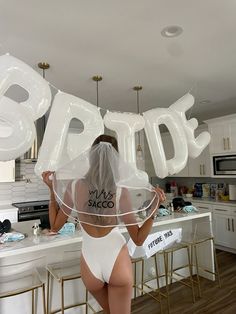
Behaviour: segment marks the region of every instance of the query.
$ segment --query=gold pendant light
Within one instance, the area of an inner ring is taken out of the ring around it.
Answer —
[[[96,104],[98,108],[99,106],[99,90],[98,85],[101,80],[102,82],[103,77],[102,79],[102,76],[96,75],[97,76],[93,76],[92,78],[96,83]]]
[[[137,109],[137,113],[140,114],[140,108],[139,97],[139,93],[142,89],[142,86],[135,86],[134,85],[133,90],[136,91],[136,99]],[[143,158],[143,150],[141,146],[140,130],[138,133],[138,140],[137,151],[136,149],[137,153],[137,157],[139,158]]]

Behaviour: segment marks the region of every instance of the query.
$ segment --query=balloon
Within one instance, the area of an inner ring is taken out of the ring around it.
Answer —
[[[155,172],[158,177],[163,178],[171,174],[177,173],[185,167],[187,163],[188,153],[188,148],[185,133],[181,126],[181,122],[177,114],[176,114],[168,108],[157,108],[144,112],[143,114],[145,121],[145,132],[148,142],[154,166]],[[171,160],[166,160],[165,154],[161,137],[159,126],[162,124],[166,125],[171,135],[173,141],[174,149],[174,156]]]
[[[35,136],[35,126],[33,121],[26,109],[14,101],[6,97],[2,96],[0,99],[0,160],[5,161],[11,160],[16,158],[22,155],[32,146]]]
[[[27,110],[34,121],[44,115],[48,109],[51,103],[51,93],[49,85],[47,81],[42,78],[42,76],[25,63],[14,57],[9,55],[0,56],[0,97],[13,85],[18,85],[23,88],[28,92],[29,96],[27,100],[20,103],[23,107]]]
[[[142,116],[137,114],[130,113],[112,112],[107,112],[104,118],[104,123],[106,127],[116,132],[117,136],[119,152],[124,160],[129,163],[140,172],[140,175],[145,176],[148,181],[148,175],[143,171],[138,170],[136,164],[136,160],[135,137],[135,132],[139,131],[144,128],[145,122]]]
[[[172,110],[178,115],[181,120],[181,123],[184,129],[186,135],[188,147],[189,155],[190,157],[195,158],[199,156],[205,147],[209,144],[210,140],[210,134],[206,131],[201,133],[196,139],[194,135],[194,130],[196,129],[198,125],[198,121],[194,118],[193,118],[189,120],[186,119],[186,112],[189,108],[193,106],[194,102],[194,97],[190,94],[188,93],[171,105],[170,108]]]
[[[34,121],[36,120],[46,113],[50,105],[51,99],[51,92],[48,83],[34,70],[23,62],[9,55],[0,56],[0,101],[1,105],[0,114],[0,160],[11,160],[19,157],[29,150],[34,140],[36,134],[35,130]],[[12,85],[18,85],[28,92],[28,98],[26,101],[19,103],[12,100],[4,95],[6,92]]]
[[[42,172],[46,170],[56,170],[60,166],[75,158],[80,154],[91,146],[96,137],[104,133],[104,128],[103,121],[98,108],[90,103],[80,98],[65,93],[59,92],[55,96],[46,128],[37,163],[36,162],[35,171],[37,175],[41,175]],[[69,133],[70,122],[74,118],[81,120],[84,126],[84,130],[79,134],[75,134]]]

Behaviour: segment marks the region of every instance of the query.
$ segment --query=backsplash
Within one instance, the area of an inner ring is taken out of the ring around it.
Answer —
[[[19,173],[24,180],[10,183],[0,183],[0,205],[11,204],[16,202],[33,201],[49,199],[49,192],[48,188],[38,176],[34,173],[34,169],[35,165],[34,163],[25,164],[21,163],[15,166],[20,167],[17,172]]]

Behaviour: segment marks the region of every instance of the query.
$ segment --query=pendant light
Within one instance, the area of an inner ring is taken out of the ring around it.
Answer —
[[[99,106],[99,90],[98,85],[101,80],[102,82],[102,76],[97,75],[92,77],[93,81],[97,82],[96,83],[96,104],[98,108]]]
[[[42,69],[42,75],[45,80],[45,70],[49,69],[50,67],[50,65],[46,62],[39,62],[38,65],[39,68]]]
[[[137,109],[137,113],[140,114],[140,108],[139,97],[139,93],[142,89],[142,86],[135,86],[134,85],[133,90],[136,91],[136,99]],[[138,133],[138,140],[137,151],[136,149],[137,153],[137,157],[141,159],[142,157],[143,159],[143,150],[141,146],[140,130]]]
[[[36,162],[38,157],[39,149],[41,145],[43,138],[46,125],[45,116],[44,114],[44,116],[40,118],[35,121],[36,133],[36,139],[35,139],[33,144],[29,151],[27,151],[24,155],[24,161],[27,162]],[[39,68],[42,69],[42,75],[45,80],[45,71],[50,68],[50,65],[46,62],[39,62],[38,65]]]

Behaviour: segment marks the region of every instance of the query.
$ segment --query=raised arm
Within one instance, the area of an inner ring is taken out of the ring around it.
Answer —
[[[49,177],[54,174],[52,173],[54,172],[48,171],[42,173],[42,178],[45,183],[49,188],[50,193],[49,212],[49,218],[51,230],[49,231],[56,233],[61,229],[67,220],[69,215],[71,211],[67,208],[61,209],[60,208],[56,200],[56,198],[53,189],[52,181]],[[71,198],[71,185],[69,185],[65,193],[64,200],[67,205],[71,207],[73,206],[73,202]]]
[[[123,220],[126,225],[129,234],[133,241],[136,245],[141,246],[146,239],[150,232],[152,228],[153,224],[155,211],[157,210],[161,202],[165,201],[166,198],[163,190],[159,188],[156,188],[155,190],[160,198],[158,200],[153,202],[152,207],[153,215],[146,220],[141,226],[135,225],[128,226],[128,224],[136,223],[136,217],[132,214],[128,214]],[[132,210],[132,205],[129,194],[128,190],[124,189],[122,189],[121,199],[120,200],[120,204],[121,208],[125,208],[128,211]]]

